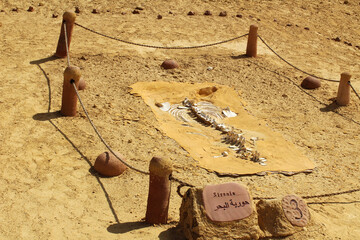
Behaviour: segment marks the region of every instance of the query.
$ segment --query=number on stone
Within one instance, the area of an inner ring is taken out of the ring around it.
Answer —
[[[302,212],[300,208],[299,210],[298,203],[295,199],[292,199],[290,202],[295,204],[295,207],[293,206],[296,211],[297,209],[298,213],[299,211],[300,217],[296,217],[295,215],[295,219],[299,220],[300,219],[303,217],[303,213]]]

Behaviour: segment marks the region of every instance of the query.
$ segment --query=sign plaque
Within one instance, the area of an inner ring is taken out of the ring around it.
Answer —
[[[307,224],[310,218],[310,214],[307,206],[303,199],[301,197],[294,195],[286,195],[282,200],[282,206],[286,217],[290,222],[292,225],[296,226],[305,227]]]
[[[226,184],[212,185],[208,185],[204,187],[203,192],[203,199],[206,215],[213,221],[221,222],[239,220],[247,217],[252,214],[252,202],[250,198],[250,195],[246,188],[236,183],[224,183]]]

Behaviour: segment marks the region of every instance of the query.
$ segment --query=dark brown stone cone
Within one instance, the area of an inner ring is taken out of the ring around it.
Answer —
[[[260,228],[264,233],[266,237],[283,237],[292,235],[298,232],[303,230],[303,227],[300,227],[292,225],[285,215],[282,204],[282,200],[261,200],[257,203],[258,221]]]
[[[321,87],[321,83],[320,80],[311,76],[306,77],[302,82],[301,85],[302,88],[309,89],[315,89]]]
[[[127,166],[125,165],[112,154],[113,153],[108,152],[104,152],[98,156],[94,164],[94,169],[102,175],[111,177],[113,176],[117,176],[123,173],[127,168]],[[120,154],[116,152],[116,153],[121,159],[125,160],[125,158]]]
[[[215,239],[230,240],[237,239],[242,240],[259,239],[263,235],[258,225],[258,219],[255,207],[252,213],[249,217],[239,220],[224,222],[216,222],[212,221],[207,217],[203,203],[202,193],[202,189],[198,188],[190,188],[186,193],[183,198],[180,210],[180,219],[179,226],[182,227],[185,237],[190,240],[200,240]]]
[[[219,17],[220,16],[224,17],[227,16],[227,12],[225,11],[223,11],[219,13]]]
[[[178,63],[174,60],[168,59],[170,60],[166,60],[162,63],[161,67],[163,67],[165,69],[172,69],[177,68],[179,67]]]
[[[86,83],[84,79],[82,78],[80,78],[78,88],[78,90],[84,90],[86,87]]]

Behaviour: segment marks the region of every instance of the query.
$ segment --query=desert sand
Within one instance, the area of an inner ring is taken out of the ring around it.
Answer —
[[[360,92],[360,3],[354,0],[344,1],[231,1],[227,0],[181,1],[39,1],[8,0],[0,2],[0,110],[1,161],[0,194],[0,239],[185,239],[177,226],[181,199],[176,192],[177,183],[172,184],[168,224],[154,226],[144,223],[149,180],[147,176],[128,169],[120,176],[109,178],[101,177],[91,169],[96,157],[106,149],[95,133],[80,106],[76,117],[64,117],[60,115],[63,73],[67,65],[66,58],[53,58],[59,36],[63,12],[79,7],[76,22],[107,35],[138,43],[163,46],[193,46],[225,40],[248,33],[250,25],[255,24],[259,27],[258,33],[277,53],[302,70],[327,79],[339,79],[342,72],[350,72],[353,86]],[[70,64],[80,67],[87,86],[80,94],[92,120],[111,147],[125,156],[128,163],[140,169],[147,170],[152,156],[162,156],[170,159],[174,166],[173,175],[196,186],[229,182],[239,183],[249,188],[252,198],[270,197],[281,198],[288,194],[307,196],[340,192],[359,188],[360,100],[352,91],[349,106],[338,106],[334,101],[339,83],[323,81],[320,89],[303,90],[299,85],[307,75],[284,63],[263,44],[258,41],[258,57],[252,58],[244,57],[247,37],[216,46],[186,50],[166,50],[134,46],[100,36],[75,26],[70,49]],[[290,176],[279,174],[254,175],[239,177],[220,176],[198,166],[196,161],[176,142],[159,130],[158,123],[150,108],[140,97],[130,94],[130,85],[141,81],[149,82],[156,81],[193,83],[210,82],[228,86],[240,92],[247,112],[262,121],[290,142],[317,166],[311,173],[301,173]],[[305,200],[309,203],[311,222],[305,230],[285,239],[357,239],[360,235],[360,191],[351,193]],[[179,69],[165,70],[159,66],[165,59],[175,59],[180,65]],[[137,7],[141,7],[140,14],[131,13]],[[211,17],[202,15],[207,10],[212,11]],[[220,11],[226,11],[228,16],[220,17]],[[196,15],[188,16],[188,11],[193,11]]]

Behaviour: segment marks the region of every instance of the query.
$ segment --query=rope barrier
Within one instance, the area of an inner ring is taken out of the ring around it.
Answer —
[[[339,80],[326,79],[326,78],[319,77],[315,75],[309,73],[297,67],[286,60],[282,57],[270,47],[260,35],[258,35],[259,38],[269,49],[270,50],[278,57],[283,61],[292,67],[301,72],[313,77],[323,80],[333,82],[339,82]]]
[[[120,161],[129,168],[143,174],[149,175],[149,172],[146,172],[142,170],[136,168],[132,166],[125,161],[120,158],[111,148],[106,142],[101,135],[94,124],[90,118],[86,109],[82,101],[79,93],[76,86],[74,81],[72,81],[72,84],[76,93],[83,110],[88,120],[96,133],[101,141],[112,154]]]
[[[64,30],[65,36],[64,34],[65,40],[66,49],[67,55],[67,63],[69,68],[70,64],[70,59],[69,52],[68,39],[66,25],[66,21],[64,21],[64,25],[62,26],[64,26]]]
[[[213,43],[195,46],[185,46],[187,47],[175,46],[171,47],[161,46],[152,45],[137,43],[121,39],[104,34],[96,31],[84,26],[79,24],[75,22],[74,24],[86,30],[104,37],[114,40],[119,41],[124,43],[133,45],[138,46],[150,48],[161,49],[174,49],[179,50],[201,48],[213,46],[229,42],[246,36],[249,34],[246,34],[229,39],[226,40]]]
[[[360,96],[357,92],[353,86],[350,81],[348,83],[353,91],[359,99],[360,101]]]
[[[74,24],[84,29],[99,35],[128,44],[145,47],[163,49],[189,49],[200,48],[217,45],[235,40],[248,35],[246,34],[226,40],[214,43],[196,46],[184,47],[170,47],[158,46],[143,44],[136,43],[120,39],[103,34],[95,31],[79,24],[77,23]],[[149,175],[149,172],[144,171],[136,168],[132,166],[118,156],[106,142],[101,135],[92,121],[82,101],[74,81],[71,81],[73,86],[83,110],[88,120],[101,141],[110,152],[120,161],[129,168],[143,174]],[[272,52],[282,60],[292,67],[308,75],[327,81],[336,82],[340,82],[337,80],[327,79],[315,76],[300,69],[289,62],[283,58],[276,52],[258,35],[260,39]],[[303,199],[320,198],[333,196],[347,194],[360,191],[360,188],[346,191],[318,195],[302,196]],[[182,187],[196,187],[193,185],[178,179],[170,175],[169,180],[179,183],[179,185],[177,188],[177,192],[180,197],[184,196],[180,193]],[[351,202],[310,202],[307,204],[343,204],[356,203],[360,202],[360,201],[353,201]],[[64,22],[65,40],[66,43],[67,59],[68,66],[70,66],[70,61],[68,45],[67,38],[66,26],[66,22]],[[274,197],[253,197],[254,200],[266,199],[270,200],[273,199],[277,199]],[[358,98],[360,99],[359,95],[352,85],[350,81],[348,83]]]

